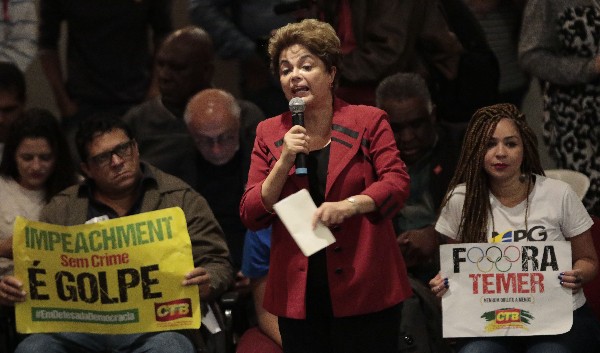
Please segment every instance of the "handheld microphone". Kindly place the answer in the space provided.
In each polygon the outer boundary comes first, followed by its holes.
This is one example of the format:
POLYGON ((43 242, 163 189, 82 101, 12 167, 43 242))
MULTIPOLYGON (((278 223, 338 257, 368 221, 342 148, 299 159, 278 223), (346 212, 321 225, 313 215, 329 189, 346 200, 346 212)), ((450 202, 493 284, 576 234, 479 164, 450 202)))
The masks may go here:
MULTIPOLYGON (((300 97, 294 97, 289 102, 289 107, 292 114, 292 121, 294 125, 304 126, 304 117, 305 103, 300 97)), ((295 172, 296 175, 307 175, 306 156, 303 152, 296 154, 295 167, 296 167, 295 172)))

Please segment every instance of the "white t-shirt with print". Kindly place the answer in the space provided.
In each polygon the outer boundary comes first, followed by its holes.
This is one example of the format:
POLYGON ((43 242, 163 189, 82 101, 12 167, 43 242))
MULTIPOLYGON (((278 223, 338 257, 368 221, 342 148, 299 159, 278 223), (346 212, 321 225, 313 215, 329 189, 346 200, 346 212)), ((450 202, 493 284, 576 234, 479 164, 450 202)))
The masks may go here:
MULTIPOLYGON (((493 217, 489 217, 487 236, 489 242, 557 241, 563 240, 579 235, 592 227, 593 221, 577 195, 567 183, 557 180, 536 175, 534 187, 529 196, 529 208, 527 222, 525 227, 526 200, 513 207, 507 207, 501 204, 495 196, 490 193, 490 201, 493 217)), ((435 227, 436 231, 452 239, 457 239, 459 226, 465 197, 466 186, 462 184, 455 188, 451 198, 442 210, 435 227)), ((573 296, 575 310, 580 307, 586 302, 582 289, 573 296)))

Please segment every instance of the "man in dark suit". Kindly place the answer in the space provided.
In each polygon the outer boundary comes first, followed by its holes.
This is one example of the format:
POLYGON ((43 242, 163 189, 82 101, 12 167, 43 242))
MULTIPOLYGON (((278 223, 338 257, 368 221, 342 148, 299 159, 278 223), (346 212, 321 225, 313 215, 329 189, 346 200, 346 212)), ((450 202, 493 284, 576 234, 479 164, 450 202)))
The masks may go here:
POLYGON ((437 217, 438 210, 454 172, 459 155, 465 128, 465 124, 451 124, 437 121, 436 108, 432 101, 426 83, 419 75, 411 73, 400 73, 388 77, 381 82, 377 89, 377 105, 388 113, 402 160, 406 163, 411 180, 410 195, 404 207, 395 218, 395 225, 399 243, 408 265, 414 275, 427 282, 437 272, 436 265, 432 263, 438 244, 433 225, 437 217))

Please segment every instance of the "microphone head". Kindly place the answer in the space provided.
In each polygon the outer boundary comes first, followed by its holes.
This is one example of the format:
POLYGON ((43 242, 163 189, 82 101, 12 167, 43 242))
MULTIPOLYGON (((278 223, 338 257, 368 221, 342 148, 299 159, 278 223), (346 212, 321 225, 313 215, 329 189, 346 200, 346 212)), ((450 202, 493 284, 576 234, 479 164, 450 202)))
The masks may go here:
POLYGON ((292 113, 299 113, 304 112, 305 108, 305 103, 302 99, 298 97, 293 97, 289 102, 289 108, 292 113))

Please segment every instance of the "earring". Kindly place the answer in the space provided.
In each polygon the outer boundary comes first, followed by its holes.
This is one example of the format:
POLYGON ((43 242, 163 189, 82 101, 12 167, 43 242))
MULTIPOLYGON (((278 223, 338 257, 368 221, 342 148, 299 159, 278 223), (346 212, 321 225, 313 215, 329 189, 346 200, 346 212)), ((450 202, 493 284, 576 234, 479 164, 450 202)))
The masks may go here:
POLYGON ((523 183, 527 180, 527 174, 523 173, 519 176, 519 180, 522 184, 523 183))

